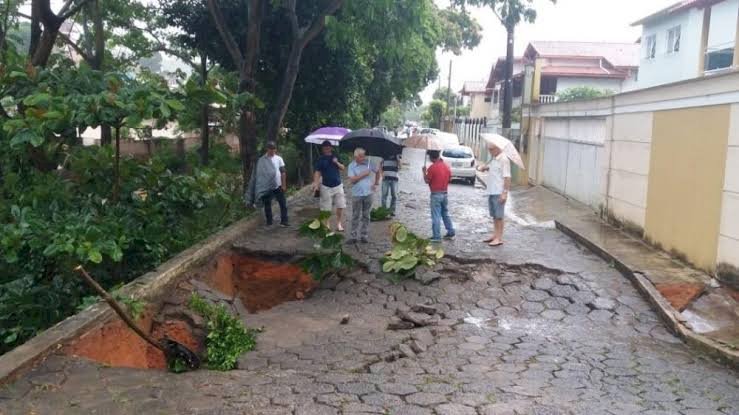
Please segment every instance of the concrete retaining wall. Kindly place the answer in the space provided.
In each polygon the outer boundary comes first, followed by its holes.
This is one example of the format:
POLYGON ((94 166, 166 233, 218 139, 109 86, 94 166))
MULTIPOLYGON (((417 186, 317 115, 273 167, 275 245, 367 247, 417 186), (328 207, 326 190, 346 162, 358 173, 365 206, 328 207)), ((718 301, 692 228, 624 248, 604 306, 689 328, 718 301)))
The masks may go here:
POLYGON ((589 205, 596 211, 630 228, 656 244, 683 257, 695 265, 710 272, 739 269, 739 189, 739 70, 728 73, 619 94, 608 98, 533 106, 522 113, 532 115, 522 123, 531 125, 524 140, 528 144, 529 178, 533 184, 543 184, 564 195, 589 205), (687 206, 678 199, 687 193, 697 201, 687 206), (677 176, 682 177, 683 186, 678 186, 677 176))

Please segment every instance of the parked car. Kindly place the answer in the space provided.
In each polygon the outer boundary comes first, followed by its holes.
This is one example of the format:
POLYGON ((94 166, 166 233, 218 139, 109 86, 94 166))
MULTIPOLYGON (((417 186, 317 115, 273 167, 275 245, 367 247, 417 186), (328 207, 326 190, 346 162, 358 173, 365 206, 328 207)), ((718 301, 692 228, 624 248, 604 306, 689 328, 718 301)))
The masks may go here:
POLYGON ((441 157, 451 168, 452 177, 461 179, 469 184, 474 185, 476 180, 476 162, 475 157, 471 148, 466 146, 457 146, 449 146, 442 151, 441 157))

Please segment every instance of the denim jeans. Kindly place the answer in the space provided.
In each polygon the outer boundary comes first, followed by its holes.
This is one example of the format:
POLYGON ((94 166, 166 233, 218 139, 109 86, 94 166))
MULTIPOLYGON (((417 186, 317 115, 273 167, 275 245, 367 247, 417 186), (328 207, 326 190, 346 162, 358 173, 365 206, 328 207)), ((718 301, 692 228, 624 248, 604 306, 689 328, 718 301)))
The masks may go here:
POLYGON ((443 221, 448 236, 455 236, 455 232, 452 221, 449 215, 448 208, 448 200, 447 193, 437 193, 431 193, 430 200, 430 205, 432 224, 432 239, 441 239, 441 222, 443 221))
POLYGON ((368 238, 368 228, 370 221, 370 217, 373 195, 371 194, 367 196, 354 196, 352 200, 352 217, 350 233, 350 238, 355 239, 359 238, 366 239, 368 238))
POLYGON ((276 199, 280 207, 281 219, 281 223, 287 225, 288 223, 288 213, 285 194, 280 186, 264 196, 263 196, 262 200, 264 204, 264 208, 266 223, 268 225, 273 225, 272 200, 273 198, 276 199))
POLYGON ((387 209, 387 200, 390 195, 390 204, 389 208, 392 213, 395 213, 396 207, 397 198, 398 180, 390 180, 384 179, 382 185, 382 207, 387 209))

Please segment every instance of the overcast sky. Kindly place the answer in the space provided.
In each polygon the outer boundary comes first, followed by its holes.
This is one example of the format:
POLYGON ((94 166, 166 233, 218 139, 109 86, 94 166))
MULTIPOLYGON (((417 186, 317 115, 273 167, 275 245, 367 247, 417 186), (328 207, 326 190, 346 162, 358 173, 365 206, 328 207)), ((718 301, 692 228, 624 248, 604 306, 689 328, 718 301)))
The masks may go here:
MULTIPOLYGON (((515 50, 516 56, 521 55, 530 41, 539 40, 635 42, 641 33, 641 27, 630 27, 634 21, 677 2, 677 0, 558 0, 554 6, 549 0, 534 0, 538 13, 538 17, 535 24, 522 24, 516 29, 515 50)), ((453 59, 452 78, 451 83, 454 90, 460 90, 465 81, 486 81, 493 62, 500 56, 505 56, 506 36, 505 31, 497 19, 489 9, 474 9, 470 10, 483 28, 483 37, 478 47, 459 56, 448 53, 437 53, 437 60, 441 69, 442 86, 447 86, 449 61, 453 59)), ((421 96, 427 103, 438 85, 438 81, 426 87, 421 96)), ((441 7, 446 7, 449 0, 434 0, 441 7)))

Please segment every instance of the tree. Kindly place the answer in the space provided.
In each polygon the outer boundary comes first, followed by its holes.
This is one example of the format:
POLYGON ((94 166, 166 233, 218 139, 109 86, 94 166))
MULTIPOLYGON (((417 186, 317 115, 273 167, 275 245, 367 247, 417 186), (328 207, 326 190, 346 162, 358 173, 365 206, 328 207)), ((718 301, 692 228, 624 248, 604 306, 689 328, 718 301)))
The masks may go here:
POLYGON ((443 115, 446 110, 446 102, 442 100, 433 100, 429 105, 425 111, 422 116, 423 120, 427 122, 431 128, 435 128, 440 129, 443 115))
POLYGON ((612 90, 592 88, 594 87, 580 86, 582 87, 575 87, 569 88, 556 94, 559 102, 565 102, 597 98, 608 96, 615 94, 612 90))
MULTIPOLYGON (((171 39, 172 46, 169 50, 177 48, 176 55, 192 67, 196 71, 201 91, 197 95, 197 102, 200 106, 200 130, 201 144, 200 149, 201 163, 207 165, 209 161, 210 137, 209 125, 210 113, 210 107, 215 98, 212 89, 208 87, 208 78, 217 56, 223 56, 219 40, 220 35, 210 16, 206 0, 166 0, 161 3, 160 9, 167 26, 178 29, 178 34, 171 39)), ((228 11, 225 18, 228 25, 236 25, 240 18, 239 14, 240 10, 232 2, 224 3, 228 11)), ((188 85, 188 91, 191 96, 196 92, 192 85, 188 85)))
POLYGON ((59 11, 55 13, 51 7, 51 0, 32 0, 31 7, 31 35, 28 53, 31 63, 35 66, 46 66, 51 55, 62 24, 68 19, 76 15, 90 0, 66 0, 59 11))
POLYGON ((343 4, 343 0, 324 0, 320 5, 301 2, 301 7, 308 7, 312 12, 308 18, 301 21, 298 17, 297 0, 286 0, 275 2, 264 0, 248 0, 245 43, 242 48, 237 41, 231 28, 227 24, 218 0, 208 0, 208 8, 225 47, 235 65, 239 70, 239 93, 244 94, 246 99, 241 109, 240 145, 242 154, 242 169, 245 185, 256 156, 257 121, 255 111, 256 74, 260 53, 262 26, 266 13, 278 10, 283 13, 287 21, 291 37, 287 62, 282 77, 282 83, 277 95, 277 102, 269 116, 266 138, 275 141, 289 104, 300 67, 300 63, 303 51, 325 28, 327 17, 334 14, 343 4))
MULTIPOLYGON (((513 75, 514 51, 514 34, 515 28, 522 20, 531 23, 535 22, 537 16, 537 12, 533 6, 533 0, 454 0, 454 4, 464 7, 467 4, 478 6, 486 6, 490 7, 506 30, 507 34, 506 63, 505 70, 503 108, 503 117, 502 126, 507 132, 511 127, 511 121, 513 94, 513 83, 512 79, 513 75)), ((553 4, 557 0, 550 0, 553 4)))
POLYGON ((459 99, 458 94, 446 87, 441 87, 436 90, 433 94, 433 99, 438 100, 442 100, 446 101, 448 95, 449 96, 450 102, 454 102, 459 99))
POLYGON ((464 10, 441 10, 430 0, 411 0, 383 1, 356 0, 349 3, 338 19, 339 27, 334 27, 331 34, 335 41, 346 43, 359 43, 366 50, 372 73, 371 83, 366 95, 367 105, 364 116, 370 125, 377 125, 384 110, 394 101, 405 102, 414 98, 421 89, 438 76, 436 53, 438 49, 448 50, 458 53, 461 49, 475 46, 479 41, 479 25, 469 16, 456 18, 456 14, 465 14, 464 10), (452 30, 456 36, 447 36, 452 30))

